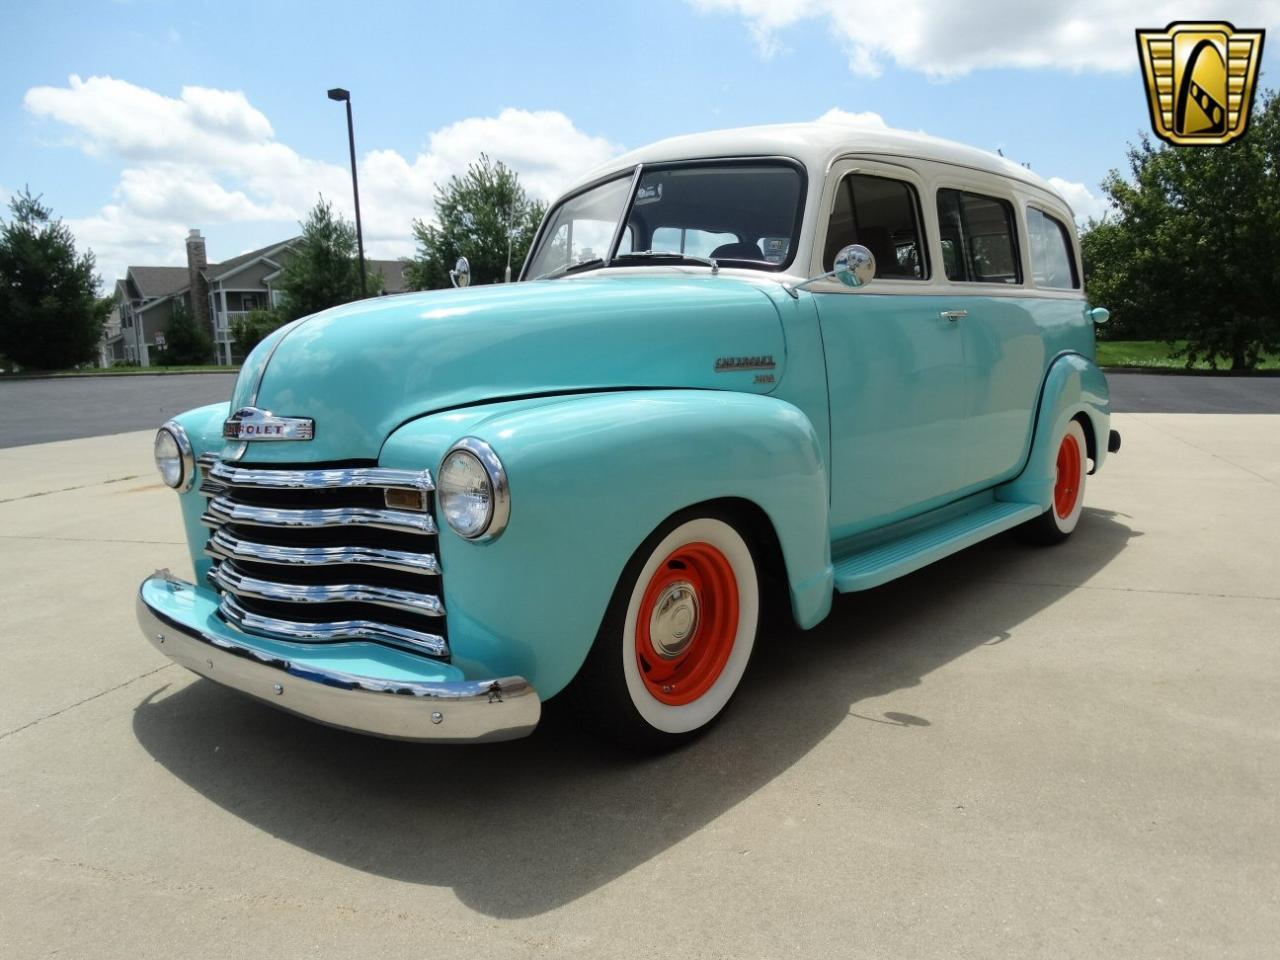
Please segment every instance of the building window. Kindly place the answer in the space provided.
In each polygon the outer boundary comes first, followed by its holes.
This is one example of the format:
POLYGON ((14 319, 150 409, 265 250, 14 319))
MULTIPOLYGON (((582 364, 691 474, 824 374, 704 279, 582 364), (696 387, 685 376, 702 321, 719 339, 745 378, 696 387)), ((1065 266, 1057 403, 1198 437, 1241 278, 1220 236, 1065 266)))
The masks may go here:
POLYGON ((1012 204, 1005 200, 951 189, 941 189, 937 195, 938 213, 946 277, 951 281, 1016 284, 1021 283, 1021 267, 1018 255, 1012 204))

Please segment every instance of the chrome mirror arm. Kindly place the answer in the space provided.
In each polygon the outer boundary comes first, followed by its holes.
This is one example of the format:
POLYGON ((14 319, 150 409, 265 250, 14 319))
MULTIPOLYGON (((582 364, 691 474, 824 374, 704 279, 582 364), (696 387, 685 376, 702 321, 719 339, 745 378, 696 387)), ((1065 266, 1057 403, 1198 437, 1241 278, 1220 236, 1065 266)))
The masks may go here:
POLYGON ((812 277, 796 284, 786 283, 782 284, 783 289, 794 299, 798 299, 798 294, 800 290, 820 281, 836 277, 835 271, 828 271, 828 272, 812 277))
POLYGON ((839 280, 843 285, 853 288, 864 286, 874 278, 876 270, 875 256, 864 245, 852 244, 843 248, 836 254, 833 270, 793 285, 784 282, 783 289, 794 299, 798 299, 798 291, 816 282, 831 278, 839 280))

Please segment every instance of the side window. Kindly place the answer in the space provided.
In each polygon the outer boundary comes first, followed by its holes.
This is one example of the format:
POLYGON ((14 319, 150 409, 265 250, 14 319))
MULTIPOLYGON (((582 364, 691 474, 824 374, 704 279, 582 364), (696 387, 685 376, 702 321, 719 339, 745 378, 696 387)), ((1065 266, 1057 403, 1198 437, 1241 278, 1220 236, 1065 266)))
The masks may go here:
POLYGON ((825 269, 832 270, 837 252, 849 244, 860 243, 875 255, 877 277, 892 279, 923 280, 929 276, 917 196, 912 186, 902 181, 863 174, 849 174, 839 185, 828 229, 824 257, 825 269))
POLYGON ((1021 268, 1018 256, 1012 204, 1004 200, 951 189, 941 189, 937 195, 938 216, 947 278, 953 281, 1017 284, 1021 282, 1021 268))
POLYGON ((1026 216, 1033 277, 1037 286, 1068 289, 1078 289, 1080 284, 1068 228, 1059 220, 1034 207, 1026 207, 1026 216))

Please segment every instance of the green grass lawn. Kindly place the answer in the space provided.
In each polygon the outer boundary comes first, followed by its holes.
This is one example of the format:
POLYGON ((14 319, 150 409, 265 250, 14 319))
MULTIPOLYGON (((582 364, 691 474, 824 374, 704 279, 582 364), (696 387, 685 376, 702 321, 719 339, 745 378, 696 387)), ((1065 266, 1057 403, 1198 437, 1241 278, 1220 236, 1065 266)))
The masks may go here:
MULTIPOLYGON (((1186 359, 1171 357, 1175 349, 1183 345, 1182 340, 1172 345, 1162 341, 1101 341, 1097 342, 1097 359, 1100 366, 1179 370, 1186 369, 1186 359)), ((1280 357, 1273 356, 1264 358, 1257 369, 1268 370, 1280 370, 1280 357)), ((1202 361, 1192 366, 1193 370, 1211 370, 1209 364, 1202 361)), ((1225 372, 1229 365, 1229 361, 1219 364, 1219 372, 1225 372)))

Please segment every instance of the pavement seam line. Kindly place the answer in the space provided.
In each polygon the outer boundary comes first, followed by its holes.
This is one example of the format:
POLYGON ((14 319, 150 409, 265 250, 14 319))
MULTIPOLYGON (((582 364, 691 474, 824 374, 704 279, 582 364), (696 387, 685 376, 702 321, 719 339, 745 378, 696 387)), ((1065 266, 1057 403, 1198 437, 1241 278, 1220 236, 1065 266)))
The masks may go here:
POLYGON ((0 504, 9 503, 66 492, 71 492, 92 487, 124 482, 141 478, 142 475, 129 475, 111 479, 53 490, 41 491, 10 498, 0 499, 0 504))
POLYGON ((1280 486, 1272 479, 1230 459, 1205 448, 1185 438, 1160 427, 1141 416, 1136 414, 1126 414, 1152 429, 1189 446, 1196 450, 1243 471, 1273 486, 1280 486))
POLYGON ((45 721, 61 715, 89 702, 128 686, 139 680, 178 665, 171 662, 158 667, 66 706, 0 734, 0 741, 45 721))

